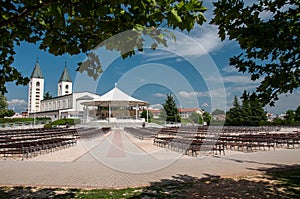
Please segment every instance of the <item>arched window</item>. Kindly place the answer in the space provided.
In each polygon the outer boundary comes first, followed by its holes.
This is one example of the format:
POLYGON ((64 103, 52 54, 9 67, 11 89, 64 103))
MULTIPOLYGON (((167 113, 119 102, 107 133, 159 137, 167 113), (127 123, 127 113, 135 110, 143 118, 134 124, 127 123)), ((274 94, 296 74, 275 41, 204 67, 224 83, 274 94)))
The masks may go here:
POLYGON ((65 89, 69 89, 69 86, 67 85, 66 84, 65 89))
POLYGON ((36 83, 36 87, 39 87, 40 86, 40 82, 38 80, 36 83))

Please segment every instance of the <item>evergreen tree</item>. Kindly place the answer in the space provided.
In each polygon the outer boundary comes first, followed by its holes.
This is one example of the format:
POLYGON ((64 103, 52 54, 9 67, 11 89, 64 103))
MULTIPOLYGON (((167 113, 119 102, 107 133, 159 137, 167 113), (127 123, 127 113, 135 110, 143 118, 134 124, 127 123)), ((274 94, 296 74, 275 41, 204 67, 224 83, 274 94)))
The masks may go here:
POLYGON ((242 101, 241 112, 241 116, 243 121, 243 125, 247 126, 251 126, 253 125, 252 116, 252 112, 251 105, 248 93, 245 91, 244 90, 242 97, 241 96, 242 101))
POLYGON ((258 98, 255 93, 251 93, 251 97, 245 90, 241 98, 242 100, 242 105, 240 105, 236 96, 235 96, 233 104, 233 107, 227 112, 226 117, 226 125, 230 125, 237 126, 241 125, 246 126, 256 126, 263 122, 267 121, 267 117, 265 112, 263 108, 263 104, 258 100, 258 98))
POLYGON ((171 94, 166 96, 168 97, 167 98, 164 104, 163 103, 163 107, 166 113, 166 121, 171 122, 177 122, 175 123, 181 122, 181 120, 178 109, 177 108, 176 103, 172 95, 171 94))
POLYGON ((242 125, 242 120, 241 107, 237 97, 236 95, 234 98, 233 105, 233 107, 229 109, 229 110, 226 114, 226 118, 225 125, 236 126, 242 125))
POLYGON ((267 121, 267 117, 266 113, 263 108, 263 103, 260 101, 259 100, 256 94, 253 93, 251 96, 250 100, 251 114, 250 119, 251 117, 251 121, 250 125, 255 126, 259 125, 260 123, 265 122, 267 121))

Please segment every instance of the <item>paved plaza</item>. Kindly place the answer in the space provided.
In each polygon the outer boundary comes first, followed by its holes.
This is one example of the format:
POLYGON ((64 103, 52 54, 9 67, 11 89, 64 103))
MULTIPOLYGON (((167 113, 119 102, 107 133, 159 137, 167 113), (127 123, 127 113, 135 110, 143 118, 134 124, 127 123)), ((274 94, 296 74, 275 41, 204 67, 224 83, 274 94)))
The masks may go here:
POLYGON ((92 140, 80 140, 76 146, 46 154, 22 161, 20 160, 0 160, 0 185, 12 185, 64 187, 99 188, 119 188, 143 186, 149 185, 152 183, 182 175, 186 175, 200 178, 208 175, 232 176, 258 173, 265 169, 272 167, 278 167, 292 165, 300 165, 300 149, 279 149, 268 151, 260 151, 248 153, 226 150, 226 155, 204 155, 196 157, 187 156, 167 149, 158 147, 153 145, 152 140, 140 140, 133 137, 125 132, 121 129, 114 129, 108 134, 92 140))

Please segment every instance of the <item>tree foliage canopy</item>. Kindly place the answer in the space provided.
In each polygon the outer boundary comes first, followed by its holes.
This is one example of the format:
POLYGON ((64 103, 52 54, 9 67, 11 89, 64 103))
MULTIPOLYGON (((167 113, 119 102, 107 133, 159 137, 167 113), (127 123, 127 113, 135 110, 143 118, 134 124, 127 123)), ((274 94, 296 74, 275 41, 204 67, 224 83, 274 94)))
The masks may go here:
POLYGON ((298 0, 259 0, 251 4, 241 0, 220 0, 214 3, 215 7, 214 13, 215 15, 211 23, 218 25, 219 29, 219 37, 223 40, 227 37, 231 40, 236 40, 244 52, 230 59, 230 65, 234 66, 241 72, 247 72, 251 74, 251 80, 262 80, 259 87, 257 87, 257 93, 262 103, 273 105, 279 94, 283 93, 292 92, 300 86, 300 9, 298 0))
POLYGON ((0 118, 9 117, 13 116, 14 115, 14 111, 13 110, 9 110, 8 107, 8 105, 6 97, 4 95, 0 94, 0 118))
POLYGON ((48 99, 52 99, 53 97, 48 90, 44 95, 43 97, 45 100, 48 99))
MULTIPOLYGON (((0 20, 0 72, 1 76, 0 85, 0 90, 2 93, 7 92, 5 85, 6 82, 14 82, 18 84, 24 85, 28 83, 29 79, 23 76, 16 68, 10 65, 14 62, 15 46, 23 42, 38 44, 40 49, 47 51, 54 55, 88 53, 94 48, 102 42, 115 35, 124 31, 133 30, 127 35, 122 35, 122 42, 118 41, 112 41, 104 42, 103 45, 110 50, 118 50, 123 57, 132 56, 136 50, 142 50, 144 42, 143 35, 152 38, 153 43, 151 48, 155 49, 159 43, 166 46, 166 37, 173 36, 168 32, 158 28, 165 26, 189 31, 193 28, 195 24, 202 24, 205 20, 203 13, 207 9, 202 5, 202 1, 194 0, 187 1, 183 0, 178 1, 172 0, 157 1, 149 0, 101 0, 88 1, 70 0, 66 1, 38 0, 16 0, 14 1, 0 1, 0 8, 1 15, 0 20)), ((86 66, 88 69, 93 71, 92 76, 101 72, 101 65, 86 66)))

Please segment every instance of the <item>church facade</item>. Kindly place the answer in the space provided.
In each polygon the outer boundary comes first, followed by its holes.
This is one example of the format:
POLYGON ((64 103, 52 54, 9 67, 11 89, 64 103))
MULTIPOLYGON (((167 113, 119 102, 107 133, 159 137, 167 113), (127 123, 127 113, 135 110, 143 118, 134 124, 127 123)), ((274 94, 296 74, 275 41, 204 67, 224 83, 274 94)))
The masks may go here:
POLYGON ((73 92, 72 81, 70 77, 66 65, 58 81, 58 96, 48 99, 44 99, 44 83, 45 83, 39 63, 37 62, 31 75, 28 90, 28 109, 29 117, 49 117, 54 120, 65 118, 77 118, 82 119, 84 116, 84 107, 81 103, 100 99, 99 95, 88 92, 73 92))

